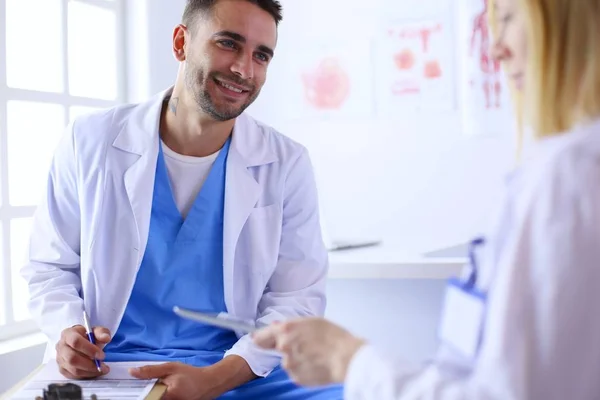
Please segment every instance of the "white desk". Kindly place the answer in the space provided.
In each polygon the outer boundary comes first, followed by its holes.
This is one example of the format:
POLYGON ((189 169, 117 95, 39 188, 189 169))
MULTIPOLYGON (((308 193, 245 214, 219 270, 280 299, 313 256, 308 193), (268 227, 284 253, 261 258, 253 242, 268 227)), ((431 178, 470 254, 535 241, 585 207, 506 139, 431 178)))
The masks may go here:
POLYGON ((453 276, 459 275, 467 261, 467 257, 455 257, 451 258, 439 257, 429 257, 422 254, 406 252, 395 245, 384 243, 378 246, 360 249, 338 251, 329 253, 330 266, 329 279, 432 279, 445 280, 453 276))

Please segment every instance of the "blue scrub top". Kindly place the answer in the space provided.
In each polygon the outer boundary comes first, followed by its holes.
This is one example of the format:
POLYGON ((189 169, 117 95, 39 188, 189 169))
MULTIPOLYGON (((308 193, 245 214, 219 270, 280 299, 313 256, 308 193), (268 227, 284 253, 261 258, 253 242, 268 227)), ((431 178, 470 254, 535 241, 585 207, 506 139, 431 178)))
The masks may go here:
POLYGON ((166 358, 183 361, 188 357, 198 357, 203 352, 221 357, 238 339, 233 332, 181 318, 172 312, 173 306, 216 312, 226 312, 223 279, 223 224, 226 163, 230 141, 228 140, 215 161, 203 186, 184 221, 178 209, 173 196, 161 145, 158 156, 147 247, 128 303, 120 325, 113 339, 105 349, 109 360, 119 359, 162 360, 166 358))

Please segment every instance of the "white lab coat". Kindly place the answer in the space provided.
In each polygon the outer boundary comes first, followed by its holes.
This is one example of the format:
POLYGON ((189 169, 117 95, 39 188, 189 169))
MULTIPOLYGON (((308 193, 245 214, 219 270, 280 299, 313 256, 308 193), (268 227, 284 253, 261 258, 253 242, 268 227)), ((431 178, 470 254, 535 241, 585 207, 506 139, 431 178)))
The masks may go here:
MULTIPOLYGON (((22 275, 28 282, 31 300, 29 304, 32 315, 50 340, 45 359, 54 355, 54 347, 63 329, 82 323, 82 311, 85 307, 94 325, 106 327, 115 332, 124 313, 147 242, 159 140, 158 133, 161 106, 170 89, 141 104, 121 106, 78 119, 67 131, 56 151, 49 175, 47 193, 34 218, 27 264, 22 269, 22 275)), ((321 238, 316 189, 310 160, 305 148, 243 113, 236 121, 227 163, 224 220, 224 293, 227 310, 234 315, 264 323, 295 316, 323 315, 325 306, 325 283, 329 258, 321 238)), ((265 376, 280 362, 279 358, 259 349, 246 334, 225 355, 236 354, 244 358, 256 375, 265 376)))
POLYGON ((534 154, 508 180, 505 195, 495 222, 487 235, 487 244, 480 253, 478 288, 488 294, 486 318, 481 331, 482 340, 478 355, 473 359, 462 358, 443 345, 436 360, 424 368, 414 368, 371 345, 360 350, 352 361, 347 377, 346 399, 406 400, 421 399, 535 400, 600 399, 600 320, 597 309, 600 304, 600 121, 580 127, 567 135, 544 139, 536 146, 534 154))

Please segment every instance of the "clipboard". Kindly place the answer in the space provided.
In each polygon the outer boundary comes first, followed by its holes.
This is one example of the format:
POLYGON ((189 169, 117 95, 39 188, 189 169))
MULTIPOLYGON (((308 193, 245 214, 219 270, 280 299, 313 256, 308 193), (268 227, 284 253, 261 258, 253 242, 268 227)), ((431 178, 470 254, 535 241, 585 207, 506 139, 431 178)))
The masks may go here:
MULTIPOLYGON (((40 372, 43 368, 45 364, 41 364, 29 374, 6 392, 0 395, 0 400, 8 400, 13 396, 20 390, 40 372)), ((163 396, 167 389, 166 385, 159 382, 156 382, 151 390, 145 398, 145 400, 160 400, 163 396)), ((40 392, 40 397, 42 394, 40 392)))
POLYGON ((193 320, 197 322, 235 331, 243 333, 251 333, 256 331, 259 327, 256 326, 253 321, 244 320, 223 312, 217 313, 202 312, 183 308, 176 305, 173 309, 174 313, 183 318, 193 320))

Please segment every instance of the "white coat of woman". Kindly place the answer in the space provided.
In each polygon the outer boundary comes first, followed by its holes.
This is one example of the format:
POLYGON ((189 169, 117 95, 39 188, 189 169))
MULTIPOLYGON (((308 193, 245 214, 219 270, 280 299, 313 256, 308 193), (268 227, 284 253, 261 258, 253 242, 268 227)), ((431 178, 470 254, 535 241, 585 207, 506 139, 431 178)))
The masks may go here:
POLYGON ((431 364, 419 368, 411 366, 329 322, 318 318, 296 319, 265 328, 254 335, 254 341, 263 347, 277 349, 284 354, 283 364, 295 381, 307 385, 344 382, 346 399, 403 400, 407 399, 556 400, 600 398, 600 246, 600 0, 492 0, 495 29, 493 56, 503 62, 506 74, 517 91, 523 126, 534 134, 534 146, 531 153, 507 179, 504 197, 495 220, 466 275, 469 279, 449 285, 440 328, 441 340, 439 352, 431 364))

